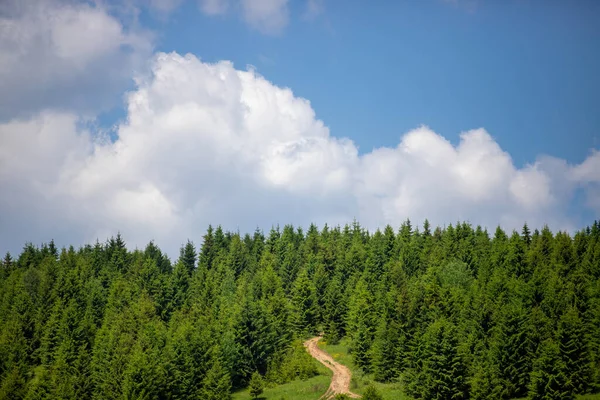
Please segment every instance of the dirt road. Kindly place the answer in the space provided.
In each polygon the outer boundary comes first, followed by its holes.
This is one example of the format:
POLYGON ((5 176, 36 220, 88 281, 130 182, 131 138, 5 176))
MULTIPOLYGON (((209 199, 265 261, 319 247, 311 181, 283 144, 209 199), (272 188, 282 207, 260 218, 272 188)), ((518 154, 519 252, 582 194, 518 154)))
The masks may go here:
POLYGON ((320 399, 330 399, 339 394, 345 394, 352 398, 358 398, 362 397, 354 393, 350 392, 351 372, 347 367, 338 363, 326 352, 318 347, 317 342, 321 339, 321 335, 310 339, 305 342, 304 345, 311 356, 333 371, 333 375, 331 383, 326 393, 320 399))

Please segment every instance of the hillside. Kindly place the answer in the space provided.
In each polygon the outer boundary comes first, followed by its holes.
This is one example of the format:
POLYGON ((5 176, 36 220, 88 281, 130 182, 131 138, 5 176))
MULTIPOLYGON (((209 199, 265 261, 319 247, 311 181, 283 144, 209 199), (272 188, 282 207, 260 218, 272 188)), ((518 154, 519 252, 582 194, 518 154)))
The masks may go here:
POLYGON ((342 227, 274 228, 266 236, 260 231, 243 235, 209 227, 198 248, 191 242, 185 243, 177 260, 172 261, 152 242, 143 250, 129 251, 120 235, 105 242, 57 250, 53 242, 37 247, 28 243, 19 256, 6 255, 0 269, 0 399, 75 398, 198 398, 209 399, 248 398, 245 390, 254 372, 261 374, 267 398, 316 398, 327 391, 332 374, 310 357, 302 342, 323 332, 326 351, 338 362, 349 367, 354 376, 350 391, 363 395, 366 386, 373 386, 384 394, 393 389, 407 398, 506 399, 516 398, 549 399, 598 392, 600 383, 600 227, 597 222, 573 236, 545 228, 507 233, 499 228, 492 234, 464 223, 433 229, 428 224, 416 229, 407 220, 397 231, 389 226, 371 233, 356 223, 342 227))

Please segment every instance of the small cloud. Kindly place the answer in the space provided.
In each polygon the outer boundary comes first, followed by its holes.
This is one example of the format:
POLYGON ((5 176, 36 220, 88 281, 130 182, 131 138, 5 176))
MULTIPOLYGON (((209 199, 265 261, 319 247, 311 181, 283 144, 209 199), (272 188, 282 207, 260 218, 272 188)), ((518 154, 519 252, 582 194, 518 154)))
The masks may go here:
POLYGON ((304 16, 306 18, 310 20, 314 19, 323 13, 325 8, 324 7, 324 0, 309 0, 307 1, 306 10, 304 16))
POLYGON ((289 15, 288 0, 241 0, 242 15, 245 21, 253 28, 264 34, 271 35, 279 35, 287 25, 289 21, 289 15))
POLYGON ((212 16, 225 14, 229 8, 229 4, 228 0, 199 0, 199 5, 200 9, 204 14, 212 16))
POLYGON ((266 66, 271 66, 275 64, 275 61, 271 58, 263 54, 259 54, 258 57, 258 61, 259 59, 260 63, 266 66))
POLYGON ((150 0, 149 3, 151 9, 156 11, 164 15, 168 15, 180 6, 183 0, 150 0))
POLYGON ((288 0, 198 0, 200 10, 206 15, 211 16, 222 15, 227 13, 232 9, 241 13, 241 16, 248 26, 266 35, 279 35, 289 23, 289 15, 288 0))

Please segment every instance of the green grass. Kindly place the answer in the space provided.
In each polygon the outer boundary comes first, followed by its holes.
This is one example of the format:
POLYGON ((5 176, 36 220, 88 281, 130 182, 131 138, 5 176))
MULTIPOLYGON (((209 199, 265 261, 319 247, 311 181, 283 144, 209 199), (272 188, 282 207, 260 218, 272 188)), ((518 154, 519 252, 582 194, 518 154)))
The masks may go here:
POLYGON ((320 348, 326 351, 338 362, 348 367, 352 373, 351 390, 358 394, 362 394, 367 386, 372 385, 380 392, 384 399, 389 400, 402 400, 410 398, 403 392, 400 383, 383 383, 375 382, 372 375, 364 375, 355 365, 351 355, 349 354, 348 343, 347 339, 343 339, 337 344, 333 345, 328 343, 322 339, 318 344, 320 348))
MULTIPOLYGON (((362 394, 364 390, 369 384, 374 386, 382 395, 384 399, 389 400, 395 399, 404 400, 412 399, 404 393, 402 387, 399 383, 393 383, 385 384, 374 381, 373 376, 363 374, 355 365, 352 357, 349 352, 348 343, 347 339, 342 339, 339 343, 334 345, 326 343, 323 339, 318 343, 319 347, 326 351, 338 362, 347 366, 351 371, 353 375, 351 385, 352 391, 358 394, 362 394)), ((599 394, 581 395, 576 397, 577 400, 600 400, 600 392, 599 394)))
MULTIPOLYGON (((267 400, 287 400, 291 399, 298 400, 316 400, 324 394, 327 390, 331 381, 332 372, 317 361, 313 360, 318 369, 319 375, 305 380, 297 380, 281 385, 265 388, 261 398, 267 400)), ((237 392, 233 393, 232 400, 244 400, 251 399, 248 388, 237 392)))
POLYGON ((331 344, 327 343, 325 339, 321 339, 318 343, 319 347, 324 350, 332 356, 334 360, 346 366, 354 373, 357 369, 355 365, 352 357, 349 353, 349 348, 347 339, 343 339, 337 344, 331 344))
MULTIPOLYGON (((261 398, 268 400, 286 400, 290 399, 307 400, 316 400, 323 394, 324 394, 329 386, 331 378, 330 375, 319 375, 306 380, 297 380, 270 388, 266 388, 261 398)), ((248 389, 233 394, 233 400, 242 400, 251 399, 248 389)))
MULTIPOLYGON (((326 351, 338 362, 347 366, 352 372, 351 390, 358 394, 362 394, 368 385, 373 385, 382 395, 385 400, 408 400, 412 399, 404 393, 402 387, 399 383, 391 383, 387 384, 375 382, 372 375, 365 375, 356 367, 349 352, 347 339, 343 339, 340 343, 333 345, 327 343, 322 339, 318 344, 320 348, 326 351)), ((332 372, 315 360, 315 363, 318 365, 319 375, 306 380, 297 380, 282 385, 266 388, 262 396, 263 400, 316 400, 329 388, 332 372)), ((248 389, 237 392, 233 394, 233 400, 250 400, 251 398, 248 389)), ((588 395, 576 396, 577 400, 600 400, 600 394, 588 395)))

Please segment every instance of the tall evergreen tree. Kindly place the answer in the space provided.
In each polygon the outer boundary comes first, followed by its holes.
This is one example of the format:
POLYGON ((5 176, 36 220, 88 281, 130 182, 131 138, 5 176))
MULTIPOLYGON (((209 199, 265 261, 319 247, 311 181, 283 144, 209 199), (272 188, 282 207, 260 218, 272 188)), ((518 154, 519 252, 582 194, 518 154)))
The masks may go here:
POLYGON ((231 398, 231 380, 229 374, 222 364, 221 359, 220 349, 215 348, 213 356, 211 360, 211 366, 206 375, 203 381, 202 398, 208 400, 226 400, 231 398))
POLYGON ((586 393, 592 381, 592 371, 590 355, 588 347, 587 338, 585 334, 585 327, 575 307, 569 307, 566 313, 561 317, 558 327, 558 343, 562 361, 564 362, 566 383, 567 388, 576 394, 586 393))
POLYGON ((313 284, 309 279, 307 270, 303 267, 294 283, 292 291, 292 306, 295 317, 294 321, 295 331, 301 336, 315 334, 318 318, 318 307, 316 295, 316 291, 313 284))
POLYGON ((551 339, 548 339, 541 344, 539 351, 539 355, 534 364, 529 391, 529 398, 532 400, 544 400, 573 399, 573 392, 567 387, 568 382, 565 373, 565 363, 561 358, 559 346, 551 339))

